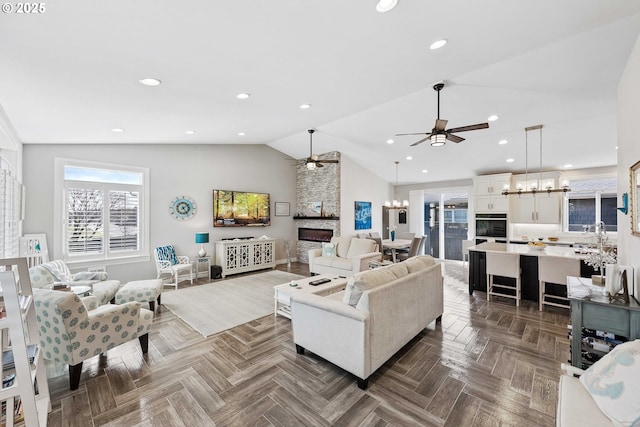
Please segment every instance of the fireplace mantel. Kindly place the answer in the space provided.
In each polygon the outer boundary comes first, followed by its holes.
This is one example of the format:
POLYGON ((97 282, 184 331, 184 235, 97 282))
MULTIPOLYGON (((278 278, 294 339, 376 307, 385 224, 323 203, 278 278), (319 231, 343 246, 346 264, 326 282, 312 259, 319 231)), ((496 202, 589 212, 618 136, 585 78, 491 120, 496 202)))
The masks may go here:
POLYGON ((293 219, 296 220, 339 220, 340 218, 336 216, 308 216, 294 216, 293 219))

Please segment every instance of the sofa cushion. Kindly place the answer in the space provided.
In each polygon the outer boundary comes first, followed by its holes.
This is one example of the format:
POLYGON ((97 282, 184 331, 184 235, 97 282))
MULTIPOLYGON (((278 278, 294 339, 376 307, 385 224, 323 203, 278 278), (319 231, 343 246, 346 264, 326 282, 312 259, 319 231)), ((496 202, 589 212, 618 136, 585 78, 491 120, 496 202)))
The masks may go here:
POLYGON ((392 272, 396 278, 399 278, 405 276, 410 273, 409 272, 407 266, 403 263, 396 263, 394 264, 384 268, 385 269, 392 272))
POLYGON ((435 264, 434 258, 429 255, 419 256, 412 257, 401 263, 406 265, 409 273, 413 273, 415 272, 431 266, 435 264))
POLYGON ((348 251, 351 243, 352 237, 337 237, 335 236, 331 238, 331 242, 337 244, 337 257, 347 258, 348 251))
POLYGON ((579 378, 568 375, 562 375, 559 382, 556 420, 557 426, 568 427, 574 426, 587 427, 604 427, 614 425, 599 409, 588 392, 580 382, 579 378))
POLYGON ((635 340, 617 346, 586 370, 584 374, 580 377, 580 381, 591 395, 596 404, 605 415, 614 421, 615 425, 626 426, 638 425, 640 421, 640 401, 638 397, 640 393, 640 340, 635 340))
POLYGON ((350 278, 345 289, 343 300, 343 302, 353 306, 357 305, 363 293, 378 286, 383 285, 392 281, 396 280, 395 274, 387 268, 380 268, 358 273, 350 278))
POLYGON ((368 239, 352 238, 350 246, 347 254, 347 258, 351 258, 369 253, 374 252, 375 246, 376 246, 376 242, 372 240, 368 239))
POLYGON ((336 243, 331 243, 323 242, 322 245, 322 256, 325 257, 336 257, 336 243))
POLYGON ((329 267, 350 271, 352 267, 351 260, 346 258, 334 257, 320 257, 315 259, 315 265, 329 267))

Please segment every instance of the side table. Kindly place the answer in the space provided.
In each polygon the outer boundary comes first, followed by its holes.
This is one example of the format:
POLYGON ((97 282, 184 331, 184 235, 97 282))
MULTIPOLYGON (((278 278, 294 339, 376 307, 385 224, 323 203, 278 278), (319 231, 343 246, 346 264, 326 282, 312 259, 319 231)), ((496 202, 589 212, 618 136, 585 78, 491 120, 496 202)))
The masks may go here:
POLYGON ((211 256, 208 255, 203 257, 197 256, 195 258, 195 262, 194 264, 195 268, 196 280, 197 281, 199 277, 199 267, 201 263, 206 263, 207 265, 207 275, 210 282, 211 280, 211 256))

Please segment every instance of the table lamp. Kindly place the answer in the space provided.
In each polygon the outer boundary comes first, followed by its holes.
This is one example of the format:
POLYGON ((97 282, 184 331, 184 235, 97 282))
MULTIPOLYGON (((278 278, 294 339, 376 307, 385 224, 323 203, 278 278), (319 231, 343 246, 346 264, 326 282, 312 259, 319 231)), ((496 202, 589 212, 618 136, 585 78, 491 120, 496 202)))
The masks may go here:
POLYGON ((207 253, 204 247, 204 243, 209 243, 209 233, 207 232, 197 232, 195 236, 195 242, 201 244, 201 247, 198 253, 199 258, 200 257, 204 257, 208 254, 207 253))

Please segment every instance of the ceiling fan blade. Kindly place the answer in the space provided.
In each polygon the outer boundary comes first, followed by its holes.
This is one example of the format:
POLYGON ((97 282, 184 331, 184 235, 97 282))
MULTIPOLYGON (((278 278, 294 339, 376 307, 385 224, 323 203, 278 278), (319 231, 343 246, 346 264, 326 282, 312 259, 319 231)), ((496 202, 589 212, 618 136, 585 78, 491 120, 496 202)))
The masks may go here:
POLYGON ((395 134, 395 136, 404 136, 421 135, 430 135, 430 132, 421 132, 417 133, 409 133, 395 134))
POLYGON ((337 160, 317 160, 316 164, 317 163, 339 163, 339 161, 337 160))
POLYGON ((435 123, 435 129, 439 131, 444 131, 448 122, 448 120, 437 119, 435 123))
POLYGON ((425 141, 429 140, 429 136, 427 136, 427 137, 420 140, 410 145, 411 146, 415 146, 420 144, 425 141))
POLYGON ((481 123, 479 124, 464 126, 450 129, 446 132, 451 133, 455 133, 474 130, 490 128, 488 123, 481 123))
POLYGON ((451 141, 455 143, 458 143, 463 141, 466 139, 461 137, 447 133, 446 135, 446 139, 451 141))

